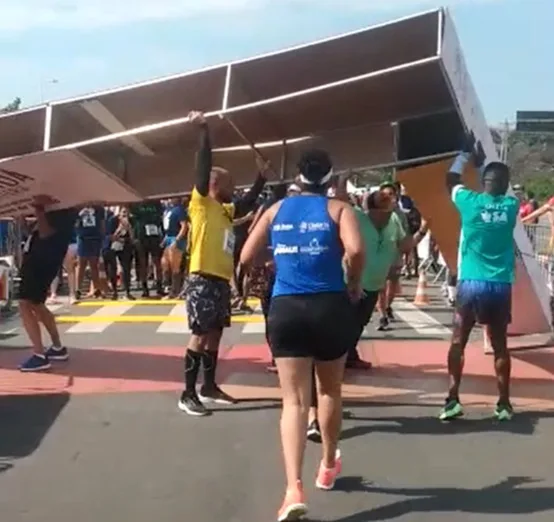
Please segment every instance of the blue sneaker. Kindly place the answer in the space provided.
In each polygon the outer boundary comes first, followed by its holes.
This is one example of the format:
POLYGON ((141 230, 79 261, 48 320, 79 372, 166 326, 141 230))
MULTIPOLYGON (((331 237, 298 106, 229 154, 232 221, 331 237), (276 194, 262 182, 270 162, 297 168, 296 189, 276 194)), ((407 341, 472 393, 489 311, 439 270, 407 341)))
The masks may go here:
POLYGON ((65 361, 69 359, 69 355, 68 351, 66 347, 59 347, 51 346, 46 352, 45 354, 48 359, 54 361, 65 361))
POLYGON ((25 372, 35 372, 44 371, 50 369, 51 367, 50 363, 46 355, 34 354, 31 356, 19 366, 20 371, 25 372))

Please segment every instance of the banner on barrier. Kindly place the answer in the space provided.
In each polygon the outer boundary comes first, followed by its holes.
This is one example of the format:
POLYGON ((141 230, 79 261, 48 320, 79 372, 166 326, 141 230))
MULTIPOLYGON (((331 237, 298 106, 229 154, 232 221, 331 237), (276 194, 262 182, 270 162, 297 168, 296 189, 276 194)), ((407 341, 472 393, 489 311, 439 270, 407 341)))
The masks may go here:
POLYGON ((47 208, 53 210, 82 205, 91 202, 120 203, 130 203, 140 201, 141 197, 134 190, 112 175, 93 163, 76 150, 58 150, 25 155, 0 161, 0 217, 19 217, 33 214, 33 203, 39 199, 47 203, 47 208))

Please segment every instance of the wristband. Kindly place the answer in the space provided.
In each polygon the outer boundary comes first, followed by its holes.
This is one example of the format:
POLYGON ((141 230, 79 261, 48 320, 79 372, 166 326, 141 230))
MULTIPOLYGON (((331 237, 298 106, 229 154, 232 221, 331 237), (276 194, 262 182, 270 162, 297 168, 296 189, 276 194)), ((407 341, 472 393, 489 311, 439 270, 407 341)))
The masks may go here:
POLYGON ((460 153, 456 158, 451 167, 449 171, 450 172, 461 175, 463 172, 465 165, 469 162, 470 158, 470 153, 460 153))

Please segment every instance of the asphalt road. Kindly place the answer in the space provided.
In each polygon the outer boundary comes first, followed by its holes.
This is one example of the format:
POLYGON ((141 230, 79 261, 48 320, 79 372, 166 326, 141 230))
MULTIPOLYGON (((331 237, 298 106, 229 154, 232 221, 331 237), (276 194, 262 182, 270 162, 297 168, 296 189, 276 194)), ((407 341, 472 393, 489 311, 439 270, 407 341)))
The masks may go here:
MULTIPOLYGON (((226 334, 224 355, 218 371, 224 387, 242 400, 239 404, 202 419, 187 417, 175 407, 182 384, 182 356, 187 337, 185 320, 173 311, 178 304, 101 304, 58 308, 58 319, 67 344, 74 348, 71 360, 42 375, 20 374, 15 365, 25 352, 26 341, 15 317, 4 329, 0 355, 0 521, 5 522, 139 522, 166 521, 252 522, 273 521, 282 497, 284 484, 279 437, 279 393, 276 377, 265 371, 269 357, 261 332, 243 332, 248 325, 260 325, 257 314, 237 320, 226 334), (85 331, 69 332, 80 324, 85 331)), ((372 373, 349 373, 345 384, 346 410, 341 445, 345 470, 334 492, 316 492, 313 482, 319 458, 319 446, 309 443, 304 476, 312 522, 368 522, 372 521, 431 522, 554 521, 554 461, 550 458, 554 436, 554 350, 514 353, 514 399, 518 413, 511 423, 499 425, 490 419, 495 393, 491 359, 478 348, 468 348, 463 394, 467 417, 453 424, 442 424, 435 418, 446 389, 445 364, 450 312, 434 291, 428 308, 413 307, 409 294, 395 305, 399 320, 392 331, 377 334, 371 325, 362 351, 377 365, 372 373)))

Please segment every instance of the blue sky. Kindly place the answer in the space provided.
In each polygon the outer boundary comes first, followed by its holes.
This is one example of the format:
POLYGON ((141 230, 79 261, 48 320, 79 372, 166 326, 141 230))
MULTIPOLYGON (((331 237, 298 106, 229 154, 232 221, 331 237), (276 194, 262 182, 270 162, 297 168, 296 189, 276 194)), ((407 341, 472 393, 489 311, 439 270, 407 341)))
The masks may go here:
MULTIPOLYGON (((245 57, 363 27, 441 5, 441 1, 413 0, 0 0, 0 63, 2 74, 0 85, 0 106, 19 95, 27 106, 44 100, 63 98, 245 57)), ((554 52, 554 0, 443 0, 442 4, 451 8, 470 70, 489 122, 494 123, 513 118, 517 109, 554 110, 554 68, 551 63, 554 52)))

